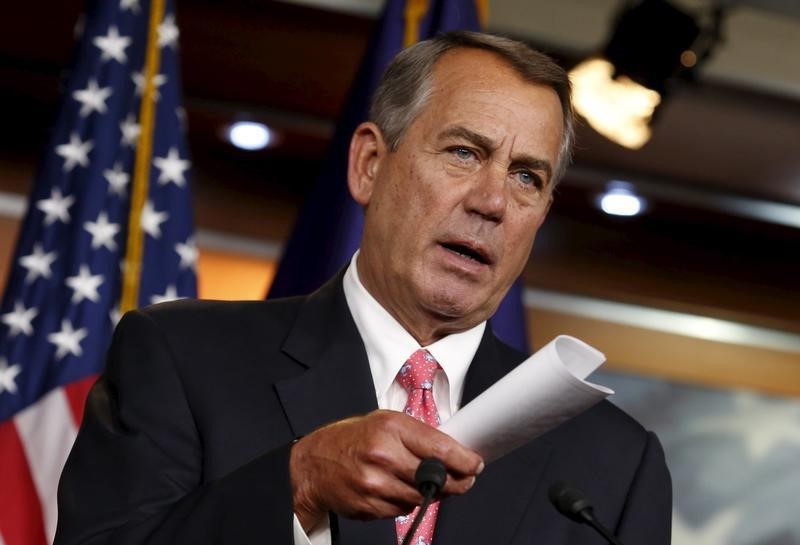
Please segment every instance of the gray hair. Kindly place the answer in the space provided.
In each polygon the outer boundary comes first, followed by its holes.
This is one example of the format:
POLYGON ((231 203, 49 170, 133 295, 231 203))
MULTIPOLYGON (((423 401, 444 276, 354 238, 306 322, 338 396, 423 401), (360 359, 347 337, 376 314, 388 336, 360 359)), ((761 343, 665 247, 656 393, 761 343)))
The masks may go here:
POLYGON ((524 43, 500 36, 475 32, 458 31, 442 34, 431 39, 419 42, 401 52, 394 58, 385 71, 373 98, 368 117, 381 129, 390 149, 395 152, 406 130, 421 112, 427 103, 432 91, 432 73, 435 64, 444 53, 459 48, 473 48, 491 52, 501 57, 526 81, 552 88, 559 97, 563 116, 563 131, 560 148, 553 175, 553 187, 561 179, 570 161, 574 136, 574 117, 571 101, 571 86, 567 73, 548 56, 532 49, 524 43))

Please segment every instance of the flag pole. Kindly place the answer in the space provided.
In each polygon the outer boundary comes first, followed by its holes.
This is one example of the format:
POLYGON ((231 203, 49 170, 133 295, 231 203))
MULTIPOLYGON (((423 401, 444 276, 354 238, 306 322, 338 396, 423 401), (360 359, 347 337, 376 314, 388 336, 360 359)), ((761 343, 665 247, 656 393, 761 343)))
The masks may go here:
POLYGON ((150 177, 150 166, 152 151, 155 104, 155 77, 158 72, 160 58, 158 40, 158 27, 164 16, 164 0, 152 0, 149 20, 142 100, 140 107, 140 120, 141 130, 137 144, 132 186, 126 252, 124 261, 120 309, 122 313, 137 308, 140 282, 144 235, 141 225, 141 213, 146 200, 150 177))

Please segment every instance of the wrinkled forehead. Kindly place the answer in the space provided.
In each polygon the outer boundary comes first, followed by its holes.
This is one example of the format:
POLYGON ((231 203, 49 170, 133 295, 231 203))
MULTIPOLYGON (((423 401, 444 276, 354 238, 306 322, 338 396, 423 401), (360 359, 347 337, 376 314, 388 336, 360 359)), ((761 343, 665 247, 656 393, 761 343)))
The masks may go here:
POLYGON ((494 81, 501 75, 506 78, 522 82, 523 78, 517 73, 509 62, 498 54, 481 49, 466 47, 461 47, 443 53, 433 66, 430 82, 432 89, 439 89, 451 85, 458 85, 465 81, 485 82, 494 81))
POLYGON ((554 89, 547 85, 526 80, 503 58, 493 53, 474 49, 461 49, 445 53, 435 66, 428 98, 417 122, 436 132, 447 130, 451 124, 458 124, 498 141, 512 135, 524 141, 533 143, 542 152, 551 152, 557 154, 563 130, 563 117, 559 98, 554 89))
POLYGON ((435 63, 428 84, 426 106, 433 104, 434 108, 458 106, 451 99, 461 98, 474 94, 500 92, 513 93, 519 96, 528 95, 530 100, 527 106, 533 110, 544 108, 555 108, 559 116, 563 117, 562 105, 555 89, 544 83, 527 79, 505 58, 494 52, 467 47, 446 51, 435 63), (556 100, 540 100, 541 96, 550 96, 556 100), (432 100, 435 96, 440 99, 438 103, 432 100))

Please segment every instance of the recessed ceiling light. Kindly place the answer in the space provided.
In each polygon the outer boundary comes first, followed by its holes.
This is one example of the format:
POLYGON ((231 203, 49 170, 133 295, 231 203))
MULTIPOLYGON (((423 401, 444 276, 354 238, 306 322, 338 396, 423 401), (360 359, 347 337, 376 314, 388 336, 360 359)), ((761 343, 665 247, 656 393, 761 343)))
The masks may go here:
POLYGON ((606 192, 600 195, 598 199, 598 205, 604 212, 610 215, 623 216, 634 216, 643 212, 646 207, 646 203, 645 199, 635 193, 631 184, 624 182, 616 181, 609 183, 606 192))
POLYGON ((240 149, 247 150, 257 150, 267 148, 273 139, 272 133, 268 127, 261 123, 240 121, 232 124, 228 131, 228 138, 232 145, 240 149))

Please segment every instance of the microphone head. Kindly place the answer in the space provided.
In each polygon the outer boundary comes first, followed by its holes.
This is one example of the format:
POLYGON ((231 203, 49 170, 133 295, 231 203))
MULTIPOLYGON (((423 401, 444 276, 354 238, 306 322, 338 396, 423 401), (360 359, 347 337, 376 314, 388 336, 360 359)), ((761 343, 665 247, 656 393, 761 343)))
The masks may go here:
POLYGON ((578 522, 586 522, 586 517, 582 514, 587 510, 591 511, 592 507, 589 501, 585 497, 582 492, 574 488, 565 482, 559 481, 551 485, 548 495, 551 502, 562 514, 578 522))
POLYGON ((447 476, 447 472, 443 462, 436 458, 425 458, 419 465, 415 474, 415 483, 418 489, 422 489, 423 485, 434 485, 436 493, 444 486, 447 476))

